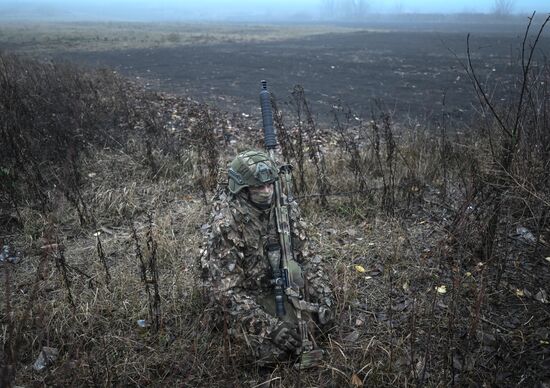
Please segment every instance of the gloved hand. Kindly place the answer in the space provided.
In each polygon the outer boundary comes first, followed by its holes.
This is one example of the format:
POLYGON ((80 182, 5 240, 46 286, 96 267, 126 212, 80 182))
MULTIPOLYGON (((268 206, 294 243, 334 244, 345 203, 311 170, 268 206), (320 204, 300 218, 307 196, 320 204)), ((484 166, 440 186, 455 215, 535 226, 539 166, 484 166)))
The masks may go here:
POLYGON ((332 321, 333 317, 332 316, 332 312, 329 308, 323 307, 319 307, 318 316, 319 323, 322 325, 325 325, 332 321))
POLYGON ((301 347, 301 338, 298 332, 297 327, 289 323, 283 322, 271 333, 271 338, 274 344, 281 349, 290 352, 294 352, 301 347))

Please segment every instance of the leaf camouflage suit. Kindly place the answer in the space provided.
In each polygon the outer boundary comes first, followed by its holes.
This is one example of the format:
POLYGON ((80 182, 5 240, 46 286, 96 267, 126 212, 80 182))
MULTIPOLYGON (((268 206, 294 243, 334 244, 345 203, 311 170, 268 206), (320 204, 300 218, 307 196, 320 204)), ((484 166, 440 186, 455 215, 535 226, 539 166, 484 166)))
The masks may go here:
POLYGON ((251 202, 247 189, 235 193, 222 193, 213 206, 210 222, 203 226, 205 237, 205 246, 201 254, 202 279, 212 317, 221 325, 225 320, 231 340, 247 347, 257 362, 261 364, 293 359, 297 353, 293 346, 286 346, 280 328, 289 328, 291 335, 297 324, 296 307, 300 308, 302 319, 307 320, 310 334, 331 320, 332 293, 321 265, 320 256, 311 256, 307 250, 306 225, 300 217, 298 203, 292 202, 289 209, 294 257, 290 264, 294 282, 291 287, 300 297, 295 299, 284 296, 286 315, 278 318, 275 313, 275 303, 271 268, 266 255, 266 248, 271 244, 278 244, 274 206, 260 209, 251 202))

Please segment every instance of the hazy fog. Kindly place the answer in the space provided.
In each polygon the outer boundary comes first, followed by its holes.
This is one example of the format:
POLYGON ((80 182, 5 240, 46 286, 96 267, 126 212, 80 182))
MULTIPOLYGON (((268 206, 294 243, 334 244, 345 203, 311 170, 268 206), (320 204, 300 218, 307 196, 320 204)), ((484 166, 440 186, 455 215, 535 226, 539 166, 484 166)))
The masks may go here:
MULTIPOLYGON (((378 13, 491 13, 495 11, 495 0, 468 0, 448 2, 437 0, 416 1, 412 0, 235 0, 132 0, 83 0, 79 1, 57 0, 0 0, 0 20, 6 21, 29 20, 109 20, 122 21, 197 20, 252 20, 256 21, 269 20, 301 20, 308 21, 336 19, 344 20, 352 18, 356 20, 378 13)), ((510 5, 505 13, 530 13, 535 10, 540 13, 550 12, 549 0, 502 1, 510 5)))

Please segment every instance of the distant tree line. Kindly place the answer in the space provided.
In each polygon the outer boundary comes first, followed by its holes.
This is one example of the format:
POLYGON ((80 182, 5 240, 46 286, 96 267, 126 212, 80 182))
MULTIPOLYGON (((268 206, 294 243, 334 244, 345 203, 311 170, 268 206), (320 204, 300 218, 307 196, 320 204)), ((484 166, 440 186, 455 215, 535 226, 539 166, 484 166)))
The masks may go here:
POLYGON ((492 9, 494 14, 500 16, 508 15, 512 14, 514 8, 515 2, 514 0, 495 0, 493 5, 493 9, 492 9))
MULTIPOLYGON (((371 9, 371 5, 375 5, 376 1, 366 0, 320 0, 320 10, 321 18, 326 19, 351 21, 356 20, 360 20, 366 17, 368 13, 371 9)), ((493 5, 491 9, 491 13, 497 16, 503 16, 510 15, 513 13, 516 2, 515 0, 493 0, 493 5)))
POLYGON ((330 19, 359 20, 366 16, 369 10, 369 2, 366 0, 321 0, 321 15, 323 18, 330 19))

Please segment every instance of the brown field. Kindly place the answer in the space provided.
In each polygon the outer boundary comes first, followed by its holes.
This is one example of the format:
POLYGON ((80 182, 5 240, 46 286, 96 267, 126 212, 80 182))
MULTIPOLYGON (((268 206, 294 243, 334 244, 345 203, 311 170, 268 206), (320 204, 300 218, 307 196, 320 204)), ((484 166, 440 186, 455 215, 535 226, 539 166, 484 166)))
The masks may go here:
MULTIPOLYGON (((53 25, 33 25, 18 29, 5 27, 3 46, 47 58, 70 61, 88 66, 112 68, 127 76, 138 79, 151 89, 187 96, 234 112, 254 115, 258 113, 257 93, 259 80, 268 79, 276 96, 287 102, 289 93, 295 84, 304 86, 313 111, 325 124, 332 120, 331 110, 334 105, 347 105, 360 117, 370 118, 372 110, 380 104, 398 120, 419 120, 425 123, 440 119, 442 114, 447 114, 460 125, 464 122, 469 123, 479 103, 466 70, 466 36, 471 32, 471 49, 473 65, 485 86, 503 103, 511 100, 517 75, 524 21, 520 19, 508 24, 443 23, 375 24, 369 27, 328 25, 229 25, 198 24, 193 25, 125 24, 53 25)), ((541 43, 541 52, 549 52, 550 45, 545 40, 541 43)))

